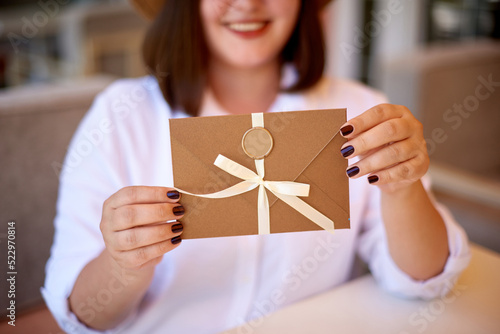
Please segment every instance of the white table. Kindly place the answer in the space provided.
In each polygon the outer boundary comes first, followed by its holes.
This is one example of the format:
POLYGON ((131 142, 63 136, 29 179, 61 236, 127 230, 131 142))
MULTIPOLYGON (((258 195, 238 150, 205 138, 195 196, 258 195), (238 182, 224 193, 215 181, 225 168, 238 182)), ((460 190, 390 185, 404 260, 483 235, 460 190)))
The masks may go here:
POLYGON ((356 333, 385 334, 441 333, 460 334, 500 334, 500 254, 478 246, 472 246, 472 262, 461 276, 453 291, 446 297, 429 301, 400 299, 391 295, 379 288, 371 275, 361 277, 333 290, 289 306, 270 315, 226 332, 228 334, 277 334, 281 333, 292 334, 356 333))

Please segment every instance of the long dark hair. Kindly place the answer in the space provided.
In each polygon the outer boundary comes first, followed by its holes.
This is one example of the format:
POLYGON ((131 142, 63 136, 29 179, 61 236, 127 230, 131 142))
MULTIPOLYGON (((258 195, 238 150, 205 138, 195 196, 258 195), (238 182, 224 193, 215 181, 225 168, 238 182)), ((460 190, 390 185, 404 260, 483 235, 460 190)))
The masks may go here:
MULTIPOLYGON (((208 48, 203 34, 199 6, 199 0, 166 0, 163 8, 151 25, 145 37, 143 45, 143 55, 145 63, 149 72, 156 77, 164 97, 171 107, 182 109, 189 115, 196 116, 199 110, 203 93, 206 83, 206 74, 208 62, 208 48)), ((281 55, 282 62, 293 63, 298 73, 298 79, 293 86, 286 88, 288 92, 300 91, 311 87, 318 82, 323 73, 325 61, 325 50, 323 33, 319 22, 317 1, 310 1, 302 0, 298 21, 294 30, 281 55)))

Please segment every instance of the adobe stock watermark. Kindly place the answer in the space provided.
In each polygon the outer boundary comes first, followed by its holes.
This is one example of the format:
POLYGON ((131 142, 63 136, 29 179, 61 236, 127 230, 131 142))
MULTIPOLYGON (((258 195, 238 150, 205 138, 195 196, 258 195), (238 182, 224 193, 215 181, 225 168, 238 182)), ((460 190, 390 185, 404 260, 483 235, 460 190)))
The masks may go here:
POLYGON ((331 234, 327 234, 326 237, 316 238, 317 244, 312 250, 312 254, 306 257, 299 263, 294 265, 287 271, 283 275, 281 279, 282 283, 281 287, 273 289, 267 299, 256 301, 252 304, 255 311, 249 316, 253 319, 247 322, 242 318, 237 319, 238 323, 244 324, 237 329, 237 334, 250 334, 254 332, 256 328, 260 327, 268 316, 287 301, 286 291, 297 291, 302 285, 312 274, 316 272, 322 263, 327 261, 340 246, 340 243, 335 242, 331 234))
POLYGON ((478 83, 474 91, 469 95, 465 97, 461 103, 456 103, 444 112, 442 118, 448 128, 437 127, 432 130, 430 134, 430 138, 426 138, 427 149, 429 157, 434 153, 438 145, 443 143, 448 140, 450 130, 457 131, 462 125, 464 119, 468 119, 473 113, 479 109, 481 102, 490 98, 500 85, 500 81, 494 81, 493 75, 489 74, 486 79, 483 75, 477 76, 478 83))
POLYGON ((354 36, 351 43, 343 42, 339 45, 342 53, 349 63, 351 62, 353 54, 354 55, 360 54, 362 50, 370 43, 371 39, 380 35, 384 29, 389 26, 394 16, 400 14, 404 8, 404 2, 409 0, 390 0, 387 7, 379 10, 375 10, 371 11, 372 19, 362 27, 354 26, 354 36))
POLYGON ((23 44, 28 44, 31 39, 35 37, 40 31, 44 27, 60 12, 61 6, 67 5, 70 1, 68 0, 40 0, 36 3, 40 9, 30 16, 31 17, 24 16, 20 19, 22 23, 21 30, 21 35, 13 32, 8 32, 7 37, 16 54, 19 52, 19 47, 23 44))
POLYGON ((447 281, 446 284, 451 291, 444 297, 434 299, 411 314, 408 318, 408 323, 412 328, 409 330, 399 332, 399 334, 403 334, 422 333, 427 330, 430 324, 438 319, 445 311, 448 305, 456 301, 457 298, 465 291, 467 287, 463 285, 457 284, 455 285, 452 281, 447 281))

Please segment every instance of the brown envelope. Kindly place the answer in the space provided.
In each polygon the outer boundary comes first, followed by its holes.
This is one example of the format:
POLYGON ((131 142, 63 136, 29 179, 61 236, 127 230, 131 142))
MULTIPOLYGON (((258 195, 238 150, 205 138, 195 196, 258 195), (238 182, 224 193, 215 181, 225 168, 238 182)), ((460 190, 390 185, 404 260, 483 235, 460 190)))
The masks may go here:
MULTIPOLYGON (((340 148, 346 140, 339 134, 339 130, 346 120, 346 109, 328 109, 285 112, 264 113, 264 126, 272 135, 274 142, 273 149, 265 159, 265 181, 292 181, 310 184, 309 196, 300 198, 333 221, 336 229, 349 228, 349 198, 348 179, 346 175, 347 160, 340 155, 340 148)), ((188 192, 199 194, 211 193, 225 189, 242 181, 214 165, 215 158, 220 154, 256 172, 255 161, 246 155, 242 147, 242 138, 246 131, 252 127, 252 115, 239 115, 183 118, 170 120, 170 131, 174 182, 174 186, 188 192)), ((182 194, 181 202, 187 212, 181 220, 184 225, 183 239, 245 235, 258 234, 257 202, 258 196, 258 187, 246 193, 223 199, 208 199, 182 194)), ((319 226, 266 190, 269 199, 270 213, 270 229, 272 233, 320 230, 319 226)))

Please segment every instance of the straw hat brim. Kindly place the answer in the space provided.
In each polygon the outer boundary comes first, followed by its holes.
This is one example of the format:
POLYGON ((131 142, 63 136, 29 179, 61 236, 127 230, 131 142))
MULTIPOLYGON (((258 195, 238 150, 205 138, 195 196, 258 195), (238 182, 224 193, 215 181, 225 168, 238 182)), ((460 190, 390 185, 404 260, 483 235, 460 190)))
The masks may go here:
MULTIPOLYGON (((149 20, 153 20, 160 11, 162 7, 166 0, 130 0, 135 9, 143 16, 149 20)), ((322 8, 332 0, 317 0, 319 4, 319 8, 322 8)), ((185 0, 178 0, 183 1, 185 0)))

